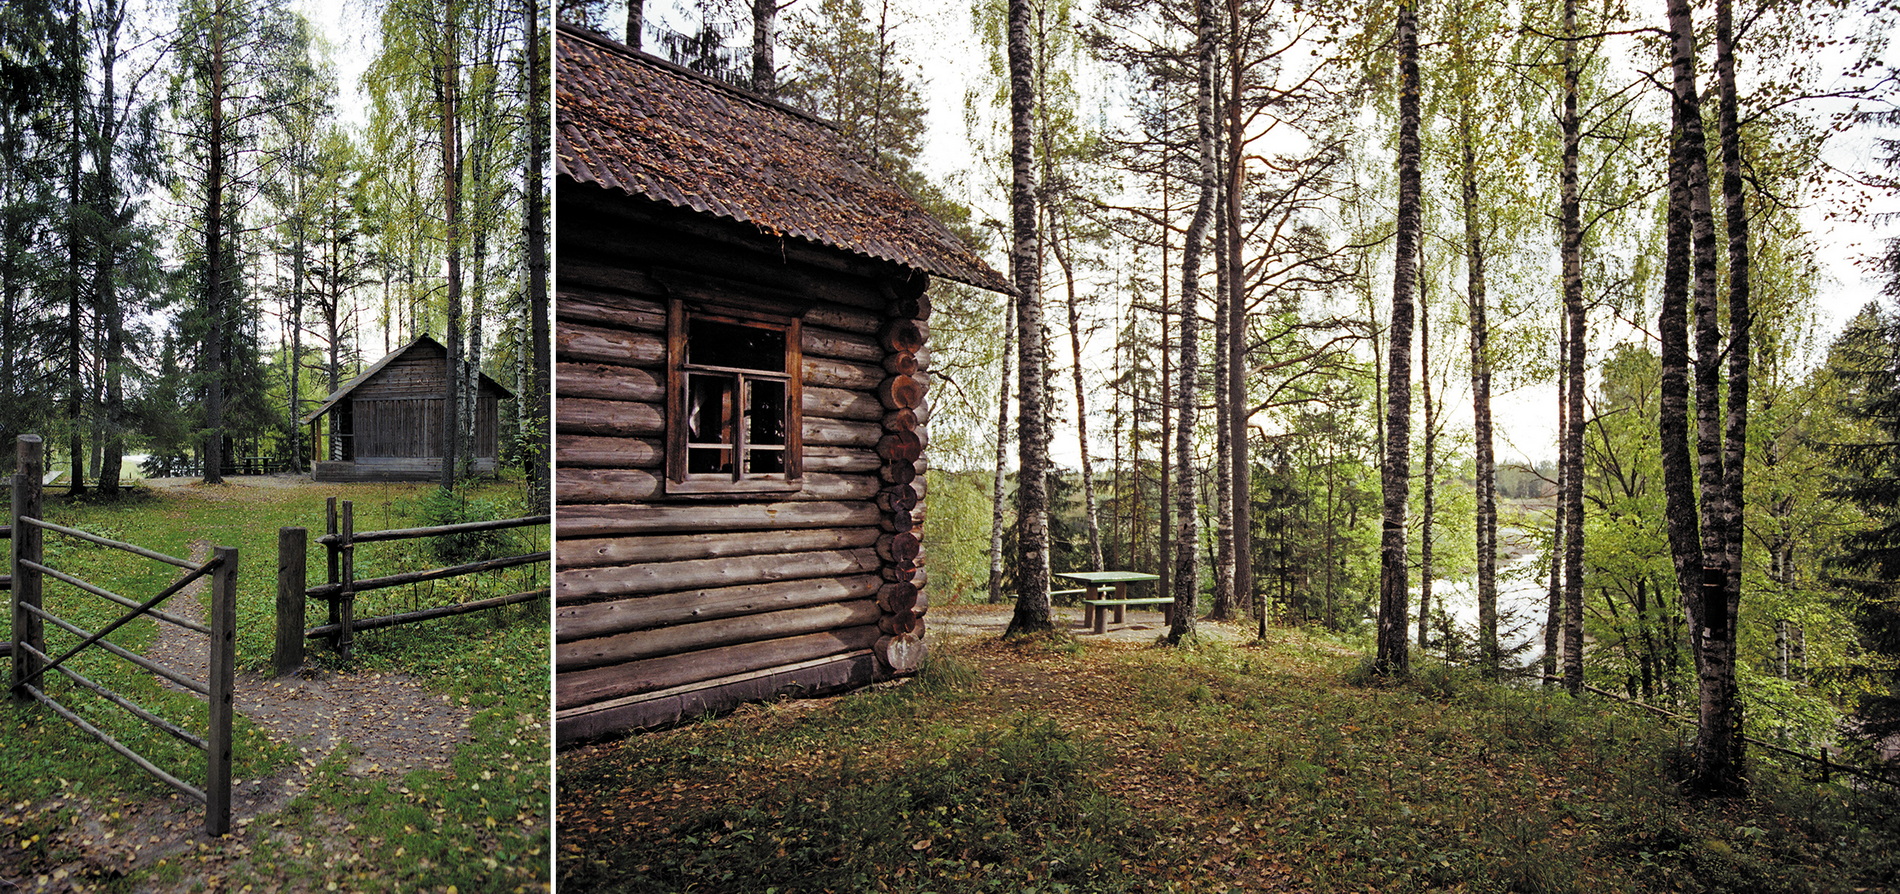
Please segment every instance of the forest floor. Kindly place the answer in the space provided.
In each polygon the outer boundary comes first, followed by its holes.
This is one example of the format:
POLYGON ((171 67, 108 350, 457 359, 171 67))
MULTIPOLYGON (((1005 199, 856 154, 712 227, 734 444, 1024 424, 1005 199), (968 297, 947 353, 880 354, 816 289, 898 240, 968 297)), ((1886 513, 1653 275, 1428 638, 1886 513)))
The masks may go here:
MULTIPOLYGON (((321 524, 325 497, 353 499, 363 528, 427 523, 421 498, 433 485, 316 486, 287 476, 256 476, 213 487, 182 479, 161 479, 116 501, 49 499, 48 518, 176 555, 203 558, 214 543, 239 548, 239 649, 231 835, 214 839, 203 834, 203 808, 160 784, 42 707, 0 706, 0 891, 277 891, 546 890, 547 843, 546 603, 364 634, 350 663, 314 646, 301 673, 269 678, 277 526, 321 524)), ((161 586, 176 569, 48 536, 50 563, 134 596, 161 586)), ((203 701, 120 661, 81 655, 85 672, 188 727, 204 723, 203 701)), ((78 690, 61 687, 59 697, 186 780, 202 778, 203 759, 78 690)), ((112 635, 115 642, 199 679, 205 674, 204 637, 181 628, 139 621, 112 635)), ((48 601, 94 630, 121 609, 48 584, 48 601)), ((445 587, 427 592, 386 591, 358 604, 364 616, 460 599, 445 587)), ((427 551, 393 549, 359 555, 359 576, 438 564, 427 551)), ((476 512, 514 514, 509 484, 471 487, 471 505, 476 512)), ((203 618, 202 586, 194 585, 164 605, 175 616, 203 618)), ((487 582, 518 590, 520 580, 487 582)))
POLYGON ((1411 683, 1383 688, 1354 683, 1364 676, 1359 646, 1275 628, 1264 645, 1240 628, 1202 625, 1212 635, 1185 649, 1154 645, 1155 629, 1002 641, 1008 606, 932 608, 933 656, 917 678, 840 697, 751 705, 725 717, 560 752, 557 882, 565 890, 670 891, 1888 891, 1900 875, 1900 829, 1892 798, 1814 782, 1769 764, 1759 766, 1752 798, 1707 804, 1683 798, 1672 781, 1682 733, 1610 701, 1485 684, 1442 666, 1421 666, 1411 683))

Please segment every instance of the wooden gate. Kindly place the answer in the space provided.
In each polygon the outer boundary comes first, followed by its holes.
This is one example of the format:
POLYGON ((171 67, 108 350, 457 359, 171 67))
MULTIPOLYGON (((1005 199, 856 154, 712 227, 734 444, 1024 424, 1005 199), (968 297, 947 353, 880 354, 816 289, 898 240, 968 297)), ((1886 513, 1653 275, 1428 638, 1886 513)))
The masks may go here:
POLYGON ((207 807, 205 827, 210 835, 224 835, 230 828, 231 726, 233 707, 237 549, 217 546, 210 561, 197 563, 42 520, 43 445, 38 435, 22 435, 18 442, 18 470, 12 481, 12 674, 10 692, 15 702, 40 702, 152 775, 207 807), (143 721, 206 753, 206 780, 200 789, 157 766, 47 693, 43 680, 54 671, 143 721), (141 603, 44 564, 43 540, 49 531, 179 567, 185 572, 159 593, 141 603), (71 669, 66 663, 90 647, 107 652, 209 700, 208 726, 203 735, 190 731, 71 669), (210 637, 207 680, 199 680, 112 643, 105 638, 130 621, 144 616, 210 637), (47 578, 132 609, 95 633, 44 608, 43 588, 47 578), (165 612, 158 607, 192 583, 209 575, 212 582, 212 602, 208 625, 165 612), (44 637, 48 623, 79 640, 56 657, 50 655, 44 637))
POLYGON ((296 527, 279 528, 277 618, 273 664, 279 677, 303 665, 306 638, 325 638, 336 653, 348 658, 356 632, 484 610, 547 597, 550 590, 546 587, 497 597, 367 619, 355 617, 355 600, 358 593, 550 561, 549 550, 433 569, 362 579, 356 578, 356 548, 362 544, 545 525, 551 520, 547 515, 429 527, 365 532, 354 530, 353 502, 331 497, 326 504, 326 532, 318 541, 326 547, 326 583, 309 587, 306 565, 307 530, 296 527), (305 630, 307 604, 312 597, 328 603, 328 623, 305 630))

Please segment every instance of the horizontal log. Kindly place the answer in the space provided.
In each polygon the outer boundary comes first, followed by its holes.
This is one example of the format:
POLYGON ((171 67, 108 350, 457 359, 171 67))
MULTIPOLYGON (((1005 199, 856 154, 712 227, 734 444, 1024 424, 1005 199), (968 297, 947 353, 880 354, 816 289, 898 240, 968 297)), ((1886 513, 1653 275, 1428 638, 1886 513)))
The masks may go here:
POLYGON ((914 354, 923 348, 926 342, 925 331, 914 319, 895 318, 887 321, 881 328, 878 338, 879 343, 889 352, 914 354))
POLYGON ((556 433, 568 434, 637 437, 658 437, 665 433, 665 421, 662 411, 656 405, 632 402, 563 397, 556 400, 556 433))
POLYGON ((915 463, 896 462, 884 464, 880 468, 880 479, 890 485, 906 485, 915 479, 917 472, 915 463))
POLYGON ((751 615, 811 605, 836 603, 873 597, 883 582, 874 573, 694 590, 574 605, 558 605, 555 612, 555 640, 565 642, 694 622, 751 615))
POLYGON ((663 364, 666 358, 664 336, 657 333, 635 332, 576 323, 563 323, 556 328, 555 352, 558 360, 586 363, 590 362, 632 366, 651 366, 663 364))
POLYGON ((922 400, 925 392, 925 386, 922 380, 911 376, 893 375, 880 382, 876 392, 878 399, 886 409, 897 410, 916 407, 922 400))
POLYGON ((765 614, 707 621, 651 630, 634 631, 613 636, 558 644, 554 653, 557 673, 661 657, 716 647, 877 624, 883 613, 872 599, 857 601, 790 609, 765 614))
POLYGON ((674 592, 692 589, 720 588, 759 583, 864 574, 877 570, 880 560, 875 549, 858 549, 757 555, 567 569, 558 570, 554 581, 560 602, 600 598, 674 592))
POLYGON ((915 584, 910 582, 887 583, 879 589, 876 600, 880 608, 888 612, 896 612, 907 611, 915 606, 919 591, 915 584))
POLYGON ((587 296, 602 292, 634 295, 655 299, 664 296, 663 286, 652 278, 642 269, 624 264, 605 261, 598 255, 584 251, 561 257, 556 305, 556 315, 565 315, 571 296, 587 296))
POLYGON ((830 387, 869 392, 876 388, 888 375, 880 364, 868 364, 828 358, 805 356, 802 362, 804 381, 808 386, 830 387))
POLYGON ((802 295, 821 295, 884 313, 890 296, 889 282, 897 272, 893 264, 794 240, 762 236, 752 227, 699 215, 664 212, 657 216, 621 200, 606 199, 607 191, 587 185, 561 183, 556 186, 563 217, 558 249, 564 261, 583 252, 613 263, 690 270, 709 276, 755 283, 802 295), (708 251, 707 239, 719 243, 719 250, 708 251), (638 234, 637 240, 628 238, 629 229, 638 234))
POLYGON ((866 648, 878 640, 879 632, 874 624, 861 627, 728 646, 556 675, 556 709, 565 709, 613 698, 659 690, 724 676, 820 658, 866 648))
MULTIPOLYGON (((557 317, 563 323, 582 323, 636 331, 663 333, 667 330, 667 311, 665 305, 655 299, 570 291, 564 288, 557 298, 557 317)), ((566 269, 563 265, 562 276, 566 276, 566 269)))
POLYGON ((917 432, 884 432, 876 442, 876 448, 879 456, 889 462, 914 462, 922 456, 924 446, 921 434, 917 432))
POLYGON ((894 484, 880 490, 876 497, 876 502, 880 509, 887 511, 908 511, 914 508, 921 498, 916 487, 912 484, 894 484))
POLYGON ((895 635, 914 634, 923 627, 923 615, 907 610, 902 612, 881 614, 877 621, 880 631, 888 635, 895 635))
MULTIPOLYGON (((663 476, 649 469, 557 468, 555 472, 555 494, 562 505, 589 503, 627 503, 666 497, 663 476)), ((812 500, 857 501, 875 498, 882 484, 876 476, 810 473, 795 482, 796 490, 781 493, 778 499, 798 501, 812 500)))
POLYGON ((879 421, 886 412, 872 394, 861 391, 816 387, 803 388, 801 405, 805 419, 822 418, 835 418, 859 421, 879 421))
POLYGON ((660 370, 601 363, 562 362, 554 364, 554 388, 560 399, 583 398, 640 402, 658 405, 664 401, 664 375, 660 370))
POLYGON ((881 535, 876 546, 877 555, 886 562, 904 566, 913 566, 921 550, 921 539, 914 533, 905 532, 881 535))
POLYGON ((885 465, 883 460, 877 456, 874 450, 868 448, 834 447, 823 447, 813 446, 808 435, 803 460, 803 467, 808 472, 851 473, 876 473, 885 465))
POLYGON ((804 420, 801 428, 806 447, 861 448, 874 448, 885 433, 880 423, 836 419, 810 418, 804 420))
POLYGON ((910 319, 921 322, 929 320, 932 310, 932 303, 927 290, 917 290, 912 295, 901 289, 888 292, 887 316, 910 319))
POLYGON ((873 646, 873 650, 880 660, 896 674, 913 674, 921 668, 927 656, 927 647, 921 625, 916 631, 901 635, 880 637, 873 646))
POLYGON ((800 348, 803 355, 810 357, 821 357, 867 364, 880 364, 887 352, 872 338, 859 334, 822 328, 812 325, 801 326, 800 348))
POLYGON ((886 372, 896 375, 914 376, 919 373, 921 366, 915 353, 910 351, 902 351, 885 354, 882 364, 886 372))
POLYGON ((561 433, 555 436, 555 464, 560 467, 583 468, 621 468, 654 469, 662 465, 664 456, 660 440, 656 437, 645 438, 581 435, 561 433))
POLYGON ((730 531, 773 531, 782 529, 875 526, 880 513, 873 503, 867 502, 790 502, 726 504, 609 504, 562 507, 556 516, 556 534, 563 539, 633 534, 730 531))
POLYGON ((766 537, 737 534, 691 534, 593 539, 561 542, 557 560, 562 570, 608 565, 724 558, 769 554, 798 553, 825 550, 846 550, 874 546, 878 532, 872 527, 780 531, 766 537))

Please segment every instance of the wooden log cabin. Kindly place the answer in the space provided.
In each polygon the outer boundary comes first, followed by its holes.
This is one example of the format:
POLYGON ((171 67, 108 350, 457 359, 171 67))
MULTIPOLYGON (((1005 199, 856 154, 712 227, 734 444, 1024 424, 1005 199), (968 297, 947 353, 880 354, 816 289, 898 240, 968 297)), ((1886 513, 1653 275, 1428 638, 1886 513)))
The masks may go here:
POLYGON ((932 275, 1003 292, 1010 285, 886 178, 843 146, 835 127, 794 109, 727 86, 586 32, 562 27, 557 35, 556 564, 556 738, 565 743, 669 723, 777 695, 830 693, 915 671, 924 657, 924 498, 928 285, 932 275))
MULTIPOLYGON (((442 470, 444 407, 448 365, 446 347, 425 334, 379 360, 328 397, 301 421, 310 427, 314 480, 325 482, 438 480, 442 470)), ((478 474, 495 474, 499 461, 499 402, 514 395, 485 374, 479 376, 471 470, 478 474)))

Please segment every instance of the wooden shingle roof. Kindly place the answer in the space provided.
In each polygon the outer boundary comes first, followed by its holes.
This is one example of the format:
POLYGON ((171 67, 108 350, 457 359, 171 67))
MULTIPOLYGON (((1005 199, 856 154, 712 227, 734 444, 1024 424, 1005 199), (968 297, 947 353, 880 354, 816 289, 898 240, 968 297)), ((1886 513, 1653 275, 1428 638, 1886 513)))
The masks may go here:
POLYGON ((572 179, 669 205, 755 226, 765 233, 792 237, 996 291, 1013 292, 1012 286, 891 181, 842 144, 837 129, 818 118, 705 77, 584 30, 562 26, 557 33, 557 171, 572 179))

